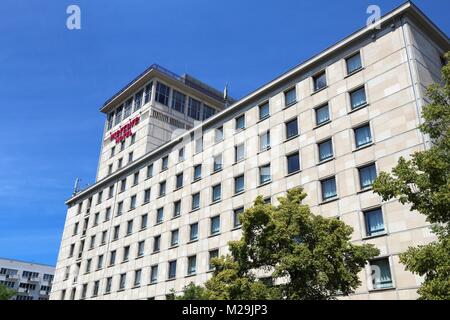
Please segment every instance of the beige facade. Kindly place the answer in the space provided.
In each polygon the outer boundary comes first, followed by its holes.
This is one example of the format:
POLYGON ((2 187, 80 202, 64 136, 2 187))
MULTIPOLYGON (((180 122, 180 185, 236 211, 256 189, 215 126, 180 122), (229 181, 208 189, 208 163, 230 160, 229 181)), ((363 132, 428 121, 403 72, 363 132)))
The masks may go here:
MULTIPOLYGON (((185 113, 175 116, 170 104, 166 106, 158 102, 153 88, 152 99, 129 117, 140 115, 140 123, 131 129, 137 135, 134 144, 130 144, 131 136, 125 140, 125 149, 111 156, 111 148, 120 146, 109 139, 109 134, 128 120, 110 129, 106 126, 96 184, 70 198, 51 299, 162 299, 173 289, 179 293, 189 282, 202 283, 210 277, 209 260, 211 254, 226 254, 228 241, 240 238, 240 230, 235 219, 235 210, 250 207, 257 195, 263 195, 273 203, 290 188, 302 185, 308 194, 306 201, 315 213, 330 217, 338 217, 354 228, 352 241, 356 243, 374 243, 382 253, 371 265, 378 265, 382 275, 370 276, 370 265, 360 275, 362 284, 349 299, 414 299, 421 280, 405 270, 398 260, 398 254, 410 246, 428 243, 434 239, 424 218, 396 201, 382 202, 379 196, 373 194, 367 181, 376 172, 387 171, 396 163, 398 158, 426 148, 427 141, 417 128, 421 121, 419 116, 422 105, 426 102, 423 94, 427 85, 440 79, 441 56, 449 47, 448 39, 413 4, 407 3, 382 18, 381 29, 364 28, 255 91, 204 121, 196 122, 185 113), (194 128, 184 133, 165 122, 170 116, 194 128), (116 163, 120 157, 125 158, 130 149, 135 153, 132 161, 117 169, 116 163), (195 179, 197 166, 201 164, 201 178, 195 179), (265 138, 266 132, 270 132, 270 148, 265 138), (113 163, 113 170, 108 174, 108 166, 113 163), (155 115, 154 109, 166 116, 155 115), (328 120, 325 111, 328 104, 328 120)), ((108 114, 150 82, 162 81, 179 91, 219 110, 223 109, 223 101, 152 70, 131 84, 103 107, 102 111, 108 114)))

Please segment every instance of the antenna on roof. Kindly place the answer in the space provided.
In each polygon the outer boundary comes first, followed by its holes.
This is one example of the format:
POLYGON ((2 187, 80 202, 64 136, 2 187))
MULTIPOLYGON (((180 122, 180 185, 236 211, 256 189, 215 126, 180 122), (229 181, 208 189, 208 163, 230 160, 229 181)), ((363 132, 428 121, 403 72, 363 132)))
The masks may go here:
POLYGON ((227 83, 224 88, 223 94, 223 98, 225 102, 225 108, 229 107, 228 106, 228 83, 227 83))
POLYGON ((79 184, 81 180, 80 178, 79 180, 78 176, 75 180, 73 195, 74 195, 79 192, 79 184))

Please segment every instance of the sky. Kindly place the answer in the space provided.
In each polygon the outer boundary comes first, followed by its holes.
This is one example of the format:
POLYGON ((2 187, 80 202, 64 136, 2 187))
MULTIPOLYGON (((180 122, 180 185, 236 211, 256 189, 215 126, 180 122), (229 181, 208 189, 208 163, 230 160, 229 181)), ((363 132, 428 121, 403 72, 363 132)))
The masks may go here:
MULTIPOLYGON (((0 109, 2 113, 0 134, 0 257, 55 265, 67 209, 64 203, 71 195, 76 177, 82 178, 82 183, 93 183, 95 178, 105 116, 99 112, 99 106, 154 62, 178 74, 188 73, 221 90, 228 82, 230 95, 236 98, 242 97, 286 71, 364 26, 368 15, 365 11, 370 4, 377 4, 383 14, 402 4, 402 0, 343 0, 339 1, 233 0, 222 1, 200 0, 166 0, 162 1, 136 0, 42 0, 38 1, 2 0, 0 4, 0 109), (70 30, 66 28, 67 7, 74 4, 81 8, 81 30, 70 30)), ((442 30, 448 35, 450 30, 450 0, 416 0, 415 4, 442 30)))

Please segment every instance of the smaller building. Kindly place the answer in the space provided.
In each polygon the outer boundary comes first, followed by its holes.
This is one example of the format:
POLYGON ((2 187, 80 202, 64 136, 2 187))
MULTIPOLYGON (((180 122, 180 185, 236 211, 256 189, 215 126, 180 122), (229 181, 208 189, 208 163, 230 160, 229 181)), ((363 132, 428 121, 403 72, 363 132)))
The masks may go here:
POLYGON ((0 258, 0 284, 1 284, 15 291, 16 295, 11 298, 11 300, 48 300, 54 276, 55 267, 47 265, 27 262, 3 258, 0 258))

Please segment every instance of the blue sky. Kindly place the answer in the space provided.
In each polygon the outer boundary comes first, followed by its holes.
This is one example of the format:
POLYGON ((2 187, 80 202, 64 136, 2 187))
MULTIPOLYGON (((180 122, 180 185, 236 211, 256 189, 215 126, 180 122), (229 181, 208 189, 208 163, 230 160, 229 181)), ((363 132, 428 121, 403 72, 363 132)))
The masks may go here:
MULTIPOLYGON (((66 212, 64 202, 71 194, 75 177, 80 177, 85 182, 94 182, 105 116, 98 111, 101 104, 152 63, 157 63, 179 74, 188 73, 220 89, 228 82, 230 95, 238 99, 302 61, 317 53, 363 26, 367 18, 366 9, 369 4, 378 4, 384 14, 404 1, 349 0, 335 1, 253 1, 169 0, 159 1, 137 0, 87 0, 83 1, 45 0, 36 1, 2 0, 0 6, 0 107, 3 119, 0 130, 0 256, 55 265, 66 212), (81 7, 81 30, 67 30, 66 25, 66 9, 72 3, 81 7)), ((444 31, 449 35, 450 23, 448 16, 450 5, 448 0, 422 0, 414 2, 444 31)))

